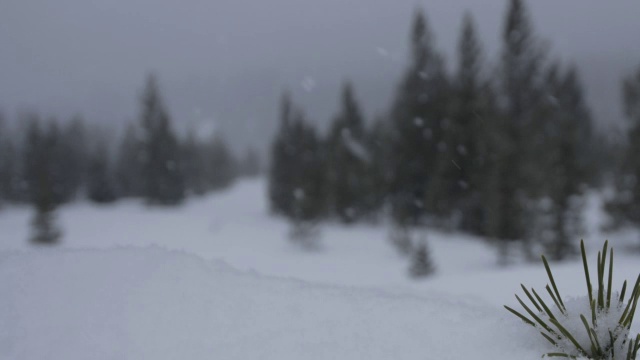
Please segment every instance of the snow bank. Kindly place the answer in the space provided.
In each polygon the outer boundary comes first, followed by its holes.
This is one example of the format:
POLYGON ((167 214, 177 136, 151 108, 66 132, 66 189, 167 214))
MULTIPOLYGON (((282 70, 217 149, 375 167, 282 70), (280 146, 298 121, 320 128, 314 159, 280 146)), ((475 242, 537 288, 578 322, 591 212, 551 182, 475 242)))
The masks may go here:
POLYGON ((547 347, 527 329, 501 309, 444 296, 400 296, 374 290, 314 285, 300 281, 279 279, 238 271, 219 261, 208 261, 189 254, 152 247, 143 249, 81 250, 55 250, 35 252, 0 252, 0 359, 24 360, 127 359, 186 359, 279 359, 386 359, 538 359, 547 347))

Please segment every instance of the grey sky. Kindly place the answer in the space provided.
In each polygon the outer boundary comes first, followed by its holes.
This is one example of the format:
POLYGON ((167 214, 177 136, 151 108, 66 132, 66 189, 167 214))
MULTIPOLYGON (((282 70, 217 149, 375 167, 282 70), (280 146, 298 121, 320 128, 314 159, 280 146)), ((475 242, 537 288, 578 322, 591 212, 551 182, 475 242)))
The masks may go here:
MULTIPOLYGON (((351 78, 368 115, 372 115, 385 109, 403 66, 410 20, 418 3, 424 8, 437 37, 437 44, 452 61, 463 10, 470 9, 475 17, 490 59, 497 55, 500 28, 507 1, 501 0, 434 0, 418 2, 410 0, 17 0, 1 0, 0 5, 0 107, 11 117, 22 109, 35 108, 43 114, 55 114, 63 118, 79 112, 92 121, 119 124, 136 117, 138 95, 146 74, 152 70, 158 72, 165 97, 176 122, 184 125, 213 118, 238 147, 254 142, 261 146, 267 143, 276 123, 278 100, 282 89, 290 87, 296 100, 304 105, 314 122, 325 123, 335 110, 339 85, 344 78, 351 78)), ((549 41, 553 53, 578 63, 597 117, 603 124, 620 121, 619 80, 640 62, 640 2, 636 0, 537 0, 529 2, 537 32, 549 41)))

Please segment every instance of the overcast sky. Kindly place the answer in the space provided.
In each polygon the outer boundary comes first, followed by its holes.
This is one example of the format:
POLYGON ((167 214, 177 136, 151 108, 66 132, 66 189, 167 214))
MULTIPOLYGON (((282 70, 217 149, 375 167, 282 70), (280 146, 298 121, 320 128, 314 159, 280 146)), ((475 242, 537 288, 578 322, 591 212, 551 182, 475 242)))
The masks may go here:
MULTIPOLYGON (((154 71, 159 75, 164 95, 175 121, 183 126, 211 120, 216 122, 238 148, 254 142, 261 146, 267 143, 276 124, 278 100, 283 89, 290 88, 296 100, 304 105, 313 121, 325 124, 335 111, 340 83, 346 78, 352 79, 367 114, 373 115, 386 109, 405 62, 407 37, 413 12, 419 4, 425 11, 437 38, 437 46, 452 60, 463 11, 468 8, 475 16, 489 59, 495 58, 499 47, 499 34, 507 1, 499 0, 215 0, 0 0, 0 106, 9 117, 24 109, 36 109, 42 114, 54 114, 63 119, 79 112, 89 120, 105 123, 121 124, 136 117, 138 96, 147 72, 154 71)), ((538 35, 549 41, 553 53, 579 65, 595 113, 600 123, 609 124, 620 120, 619 83, 640 61, 640 0, 537 0, 528 2, 538 35)))

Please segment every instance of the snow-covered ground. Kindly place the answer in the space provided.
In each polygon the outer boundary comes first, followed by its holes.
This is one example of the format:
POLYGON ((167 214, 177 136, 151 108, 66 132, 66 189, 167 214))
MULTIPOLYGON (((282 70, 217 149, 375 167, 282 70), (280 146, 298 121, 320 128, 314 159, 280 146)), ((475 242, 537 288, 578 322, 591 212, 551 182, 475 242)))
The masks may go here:
MULTIPOLYGON (((542 338, 502 308, 502 304, 518 307, 513 294, 519 292, 520 283, 543 290, 547 277, 540 263, 497 268, 495 249, 479 239, 460 234, 429 231, 427 236, 437 270, 436 276, 418 282, 407 277, 408 262, 389 245, 386 225, 345 227, 334 223, 321 228, 321 249, 313 252, 304 251, 289 243, 287 222, 268 214, 263 180, 250 180, 237 183, 230 191, 192 200, 177 209, 148 208, 133 200, 102 208, 79 202, 61 209, 59 219, 65 235, 62 245, 51 249, 31 247, 27 241, 31 214, 28 208, 8 208, 0 212, 0 359, 156 359, 463 359, 536 359, 551 349, 542 338)), ((624 279, 636 280, 640 254, 631 250, 632 232, 609 238, 617 251, 614 279, 618 288, 624 279)), ((580 261, 552 264, 560 290, 566 298, 586 293, 580 261)), ((587 244, 593 255, 605 238, 599 231, 600 215, 595 195, 588 213, 590 234, 587 244)))

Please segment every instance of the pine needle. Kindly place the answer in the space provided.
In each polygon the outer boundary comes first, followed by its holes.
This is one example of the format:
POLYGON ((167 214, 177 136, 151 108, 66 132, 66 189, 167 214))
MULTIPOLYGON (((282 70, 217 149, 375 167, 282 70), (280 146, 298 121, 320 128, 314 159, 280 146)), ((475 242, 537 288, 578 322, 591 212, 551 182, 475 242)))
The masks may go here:
POLYGON ((546 259, 543 254, 542 258, 544 265, 551 283, 553 287, 555 293, 557 297, 558 302, 563 306, 560 308, 566 311, 566 309, 562 300, 560 294, 558 290, 552 274, 548 263, 546 259))
POLYGON ((584 269, 587 285, 589 299, 590 303, 593 299, 593 293, 588 266, 586 253, 585 251, 584 240, 581 240, 581 251, 583 262, 584 269))

